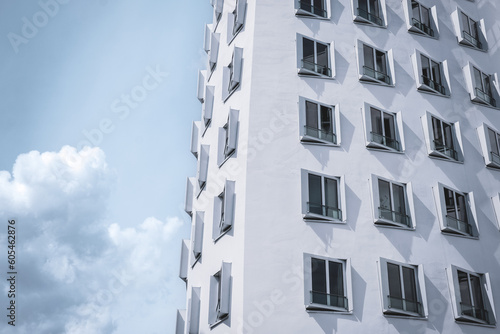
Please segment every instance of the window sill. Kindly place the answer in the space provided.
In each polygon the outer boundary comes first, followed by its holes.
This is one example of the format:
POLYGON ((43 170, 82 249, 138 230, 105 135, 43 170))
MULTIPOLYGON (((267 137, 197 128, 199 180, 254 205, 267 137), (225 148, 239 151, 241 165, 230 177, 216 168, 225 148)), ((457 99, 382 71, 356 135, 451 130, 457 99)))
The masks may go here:
POLYGON ((375 23, 360 16, 357 16, 355 15, 353 20, 355 23, 365 25, 372 26, 380 28, 387 29, 387 25, 385 25, 385 21, 383 25, 380 25, 375 23))
POLYGON ((486 167, 489 169, 497 171, 500 171, 500 165, 494 162, 488 162, 490 163, 486 163, 486 167))
POLYGON ((330 17, 324 17, 307 11, 300 9, 296 9, 295 14, 298 17, 303 18, 307 18, 323 20, 328 21, 330 20, 330 17))
POLYGON ((229 91, 228 92, 227 96, 223 98, 223 103, 227 103, 226 102, 240 86, 240 83, 239 83, 229 91))
POLYGON ((353 313, 354 312, 338 307, 328 306, 320 304, 308 304, 310 305, 306 305, 306 311, 309 313, 320 313, 339 314, 343 314, 352 315, 353 313))
POLYGON ((219 319, 215 322, 211 324, 209 324, 210 329, 213 329, 214 328, 223 322, 230 317, 228 316, 230 315, 225 315, 225 316, 220 319, 219 319))
POLYGON ((302 68, 298 68, 298 75, 304 77, 314 77, 332 80, 336 79, 335 78, 334 76, 330 76, 318 73, 314 71, 309 70, 302 68))
POLYGON ((381 86, 395 87, 395 85, 393 83, 389 84, 385 82, 369 76, 362 74, 360 75, 359 76, 359 81, 363 83, 369 84, 373 84, 381 86))
POLYGON ((408 29, 408 32, 413 34, 426 37, 437 40, 439 39, 439 35, 435 34, 435 36, 432 36, 426 33, 418 28, 414 26, 410 26, 408 29))
POLYGON ((232 226, 220 234, 215 238, 213 240, 214 244, 225 235, 230 231, 232 230, 232 226))
POLYGON ((465 47, 479 51, 486 53, 488 52, 488 50, 487 48, 483 49, 484 48, 479 48, 468 42, 464 39, 462 38, 458 38, 458 44, 465 47))
POLYGON ((392 318, 408 319, 417 320, 422 320, 427 321, 429 317, 420 315, 420 314, 402 311, 399 311, 385 310, 385 308, 383 313, 385 317, 392 318))
POLYGON ((314 137, 310 137, 305 135, 300 137, 300 140, 302 144, 311 145, 325 146, 336 147, 340 147, 340 144, 338 144, 324 140, 319 139, 314 137))
POLYGON ((218 166, 220 169, 224 164, 224 163, 230 159, 235 153, 236 150, 234 150, 227 156, 226 156, 218 166))
POLYGON ((228 47, 233 41, 239 34, 243 29, 243 25, 237 29, 237 31, 232 34, 228 42, 228 47))
POLYGON ((404 154, 405 153, 404 150, 399 151, 384 145, 372 142, 367 142, 366 144, 366 148, 370 150, 385 152, 392 153, 400 154, 404 154))
POLYGON ((346 220, 341 220, 325 216, 314 214, 309 213, 304 215, 303 216, 303 220, 307 222, 327 223, 338 224, 346 224, 346 220))
POLYGON ((193 269, 198 262, 200 262, 201 258, 201 253, 199 256, 195 257, 194 263, 191 265, 191 269, 193 269))
POLYGON ((443 161, 447 161, 460 164, 464 164, 464 162, 459 160, 456 160, 444 154, 434 150, 431 150, 429 154, 429 157, 435 159, 443 161))
POLYGON ((458 318, 455 318, 455 321, 460 324, 470 325, 475 326, 479 326, 483 327, 494 328, 496 327, 496 324, 490 324, 482 320, 467 316, 462 316, 458 318))
POLYGON ((499 110, 500 110, 500 106, 498 106, 496 107, 479 98, 472 98, 471 96, 471 102, 476 105, 477 105, 494 109, 499 110))
POLYGON ((419 92, 433 95, 448 98, 450 98, 450 94, 443 94, 436 90, 425 84, 419 84, 421 85, 417 85, 417 89, 419 92))
POLYGON ((379 218, 374 221, 374 223, 377 227, 388 228, 404 230, 411 231, 415 231, 415 227, 410 227, 406 225, 402 224, 392 221, 384 219, 379 218))

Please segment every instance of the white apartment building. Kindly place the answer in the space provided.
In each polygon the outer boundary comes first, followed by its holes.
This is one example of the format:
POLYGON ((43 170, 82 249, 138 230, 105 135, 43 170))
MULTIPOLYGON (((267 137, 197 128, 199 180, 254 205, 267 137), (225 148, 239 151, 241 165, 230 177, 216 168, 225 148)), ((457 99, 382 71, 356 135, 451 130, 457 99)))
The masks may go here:
POLYGON ((191 240, 183 240, 180 273, 187 286, 186 309, 178 311, 176 334, 211 333, 370 334, 408 333, 491 334, 499 332, 500 292, 500 13, 500 2, 491 0, 212 0, 214 20, 206 26, 204 48, 207 54, 207 67, 199 72, 198 98, 201 103, 201 120, 193 122, 191 150, 197 162, 197 175, 187 180, 186 211, 192 218, 191 240))

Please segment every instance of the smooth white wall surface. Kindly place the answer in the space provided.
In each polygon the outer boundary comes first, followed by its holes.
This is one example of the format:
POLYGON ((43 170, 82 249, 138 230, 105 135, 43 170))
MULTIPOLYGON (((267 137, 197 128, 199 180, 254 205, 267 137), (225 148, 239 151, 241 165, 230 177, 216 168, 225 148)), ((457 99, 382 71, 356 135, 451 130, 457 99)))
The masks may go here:
POLYGON ((227 15, 234 9, 234 1, 224 0, 224 16, 215 31, 221 33, 217 67, 207 84, 216 86, 212 124, 198 142, 211 147, 207 187, 193 204, 194 210, 205 211, 202 260, 188 271, 188 288, 201 286, 200 333, 495 333, 498 329, 455 323, 445 269, 451 265, 477 272, 490 274, 493 298, 497 311, 500 306, 500 233, 491 198, 500 193, 500 172, 485 167, 477 130, 484 122, 500 131, 500 110, 471 103, 462 68, 470 61, 489 74, 500 72, 500 5, 493 0, 472 2, 464 0, 420 1, 423 5, 436 6, 439 29, 439 40, 408 32, 405 10, 401 0, 386 0, 387 29, 353 23, 351 0, 330 0, 330 20, 295 17, 294 0, 248 0, 244 30, 228 46, 226 33, 227 15), (353 314, 308 313, 304 305, 304 253, 352 261, 353 314), (428 310, 427 321, 383 316, 377 262, 381 258, 423 266, 428 310), (301 169, 345 178, 346 224, 307 222, 302 219, 301 169), (369 180, 372 174, 402 183, 411 182, 415 231, 376 226, 373 222, 373 203, 369 180), (441 232, 433 189, 439 183, 467 193, 473 192, 479 239, 446 235, 441 232), (339 148, 300 143, 299 97, 340 107, 341 142, 339 148), (367 149, 363 111, 365 103, 402 115, 405 152, 395 153, 367 149), (459 122, 464 159, 463 164, 429 157, 421 118, 428 112, 452 123, 459 122), (303 77, 297 75, 297 33, 335 46, 335 79, 303 77), (394 59, 395 87, 390 87, 359 82, 356 46, 358 39, 385 51, 392 50, 394 59), (451 93, 449 98, 418 92, 411 56, 417 49, 435 60, 447 60, 451 93), (232 263, 231 317, 210 331, 208 325, 209 277, 219 270, 222 261, 232 263), (234 229, 214 243, 212 236, 214 198, 221 192, 224 173, 236 183, 234 229), (484 19, 489 51, 483 52, 458 45, 451 16, 458 6, 476 19, 484 19), (236 154, 219 168, 217 164, 218 128, 225 124, 229 108, 240 110, 238 148, 236 154), (229 64, 234 46, 243 48, 243 69, 240 88, 223 103, 222 99, 223 67, 229 64))

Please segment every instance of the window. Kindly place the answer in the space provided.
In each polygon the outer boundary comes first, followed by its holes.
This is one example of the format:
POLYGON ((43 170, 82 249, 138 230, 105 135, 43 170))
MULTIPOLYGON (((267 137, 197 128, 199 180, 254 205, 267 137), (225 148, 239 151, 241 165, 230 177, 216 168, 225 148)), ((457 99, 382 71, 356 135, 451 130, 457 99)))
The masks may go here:
POLYGON ((197 180, 193 177, 189 177, 188 179, 187 177, 186 195, 185 202, 185 206, 184 208, 185 212, 191 216, 193 211, 193 202, 195 191, 196 185, 195 187, 196 181, 197 180))
POLYGON ((227 35, 229 40, 228 43, 229 44, 243 28, 244 24, 246 9, 247 3, 246 5, 246 0, 236 0, 235 9, 229 17, 228 22, 228 33, 227 35))
POLYGON ((354 21, 358 23, 368 24, 380 27, 385 27, 386 25, 385 21, 386 13, 385 4, 385 0, 353 0, 352 5, 353 5, 354 21))
POLYGON ((339 106, 328 105, 324 104, 300 97, 299 99, 300 121, 301 130, 300 128, 301 141, 304 143, 311 143, 325 145, 337 145, 340 143, 339 132, 339 106))
POLYGON ((456 321, 472 324, 477 324, 495 326, 496 321, 490 280, 488 273, 478 273, 460 268, 452 265, 447 270, 448 277, 451 293, 452 305, 456 321))
POLYGON ((194 266, 198 261, 201 257, 203 244, 203 240, 204 218, 204 213, 202 210, 201 212, 197 212, 194 218, 194 222, 192 228, 191 242, 192 258, 191 265, 194 266))
MULTIPOLYGON (((201 287, 191 287, 191 294, 188 300, 187 314, 186 316, 187 320, 186 325, 186 334, 199 334, 199 321, 200 315, 201 291, 201 287)), ((184 334, 184 331, 181 333, 184 334)))
POLYGON ((208 145, 201 145, 200 150, 200 155, 198 161, 198 171, 197 176, 199 188, 200 193, 205 187, 206 185, 208 171, 209 155, 210 146, 208 145))
POLYGON ((204 102, 204 95, 205 83, 205 79, 206 71, 201 71, 200 69, 198 76, 197 95, 198 100, 202 103, 204 102))
POLYGON ((175 334, 184 334, 185 332, 186 312, 186 310, 179 310, 178 308, 177 312, 176 323, 176 327, 175 334))
POLYGON ((313 18, 326 19, 328 18, 328 14, 327 5, 325 0, 294 0, 295 2, 296 15, 299 16, 309 17, 313 18))
POLYGON ((231 280, 231 263, 223 262, 220 270, 211 277, 210 305, 209 316, 209 322, 211 329, 217 325, 229 317, 230 309, 231 280))
POLYGON ((241 48, 235 47, 233 53, 231 61, 229 65, 224 70, 223 78, 224 85, 228 90, 223 92, 223 100, 226 101, 237 89, 241 85, 242 65, 242 59, 243 49, 241 48))
POLYGON ((456 34, 459 44, 465 46, 473 48, 477 50, 483 51, 487 51, 488 47, 487 48, 486 34, 484 28, 484 20, 476 20, 472 18, 467 14, 458 8, 452 15, 452 21, 455 28, 456 34))
POLYGON ((219 148, 218 161, 219 167, 229 158, 236 152, 237 145, 238 129, 238 124, 239 111, 234 109, 230 109, 228 117, 227 122, 220 130, 219 135, 219 148))
POLYGON ((224 188, 215 201, 213 232, 213 238, 215 242, 221 237, 231 230, 233 225, 234 213, 235 189, 235 182, 227 180, 225 182, 224 188))
POLYGON ((384 314, 388 315, 397 316, 414 317, 421 318, 426 317, 427 313, 423 268, 421 265, 413 265, 401 263, 381 258, 380 261, 380 275, 382 288, 383 310, 384 314))
POLYGON ((447 62, 445 61, 442 62, 432 59, 426 55, 415 49, 415 53, 411 55, 416 81, 417 89, 422 92, 445 96, 450 96, 450 91, 449 78, 447 62))
POLYGON ((404 0, 403 2, 405 11, 407 15, 408 30, 413 33, 419 34, 424 36, 436 38, 438 37, 438 24, 436 6, 430 7, 424 6, 420 1, 412 0, 404 0))
POLYGON ((427 112, 422 119, 423 123, 427 149, 430 157, 456 162, 463 162, 463 147, 460 135, 460 128, 458 122, 454 123, 447 122, 427 112))
POLYGON ((352 298, 351 275, 350 260, 329 258, 308 254, 304 254, 304 281, 305 289, 304 293, 306 309, 310 311, 328 311, 348 313, 352 312, 352 298))
POLYGON ((358 40, 357 46, 358 62, 359 80, 364 82, 388 85, 394 85, 394 68, 392 50, 388 51, 380 50, 358 40))
POLYGON ((189 255, 189 249, 188 240, 182 240, 181 249, 181 258, 180 263, 179 276, 183 281, 187 282, 188 263, 189 255))
POLYGON ((373 175, 372 174, 371 179, 372 194, 373 194, 374 221, 377 225, 386 226, 408 228, 414 228, 411 218, 413 209, 412 200, 410 204, 412 198, 411 185, 396 182, 373 175))
POLYGON ((222 17, 224 0, 211 0, 211 3, 214 9, 214 22, 217 23, 219 22, 222 17))
POLYGON ((302 169, 302 175, 303 215, 304 219, 312 221, 329 222, 345 222, 345 214, 344 198, 345 198, 343 177, 333 177, 310 172, 302 169))
POLYGON ((494 168, 500 169, 500 136, 499 132, 490 127, 484 124, 477 129, 478 131, 481 147, 486 166, 494 168))
POLYGON ((442 232, 453 235, 471 237, 477 238, 478 232, 475 216, 475 211, 472 193, 464 193, 438 183, 438 185, 435 189, 435 197, 437 201, 438 217, 440 221, 442 232))
POLYGON ((208 53, 208 68, 210 72, 209 75, 209 80, 211 75, 214 71, 216 67, 217 63, 219 46, 220 34, 218 33, 211 33, 210 42, 210 49, 208 53))
POLYGON ((364 113, 366 129, 366 143, 368 148, 377 149, 392 152, 403 152, 402 131, 401 133, 402 126, 401 113, 394 113, 380 109, 376 107, 365 103, 364 109, 364 113))
POLYGON ((199 121, 195 121, 192 123, 191 142, 191 152, 197 159, 198 155, 199 137, 201 122, 199 121))
POLYGON ((206 86, 205 93, 205 99, 202 110, 202 116, 204 128, 203 134, 208 128, 211 123, 213 110, 214 100, 214 95, 215 87, 213 86, 206 86))
POLYGON ((333 42, 330 48, 330 44, 324 43, 298 34, 297 39, 298 71, 299 75, 315 76, 333 78, 334 74, 332 70, 334 62, 333 42))
POLYGON ((498 82, 497 74, 490 75, 485 73, 477 67, 469 63, 464 67, 464 69, 466 82, 472 102, 475 102, 482 105, 490 107, 497 108, 497 101, 499 98, 499 92, 496 86, 498 82))

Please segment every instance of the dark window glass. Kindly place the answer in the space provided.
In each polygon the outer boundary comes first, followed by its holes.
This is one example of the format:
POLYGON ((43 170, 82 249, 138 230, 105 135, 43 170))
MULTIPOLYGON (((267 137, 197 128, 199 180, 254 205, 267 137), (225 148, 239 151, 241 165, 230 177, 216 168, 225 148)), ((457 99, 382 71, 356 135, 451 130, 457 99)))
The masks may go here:
POLYGON ((464 196, 460 194, 457 193, 456 195, 457 211, 457 218, 462 221, 467 222, 467 218, 466 201, 464 196))
POLYGON ((314 41, 311 40, 306 38, 303 38, 303 60, 311 63, 315 63, 314 50, 314 41))
POLYGON ((488 129, 488 134, 490 142, 491 150, 494 153, 498 155, 500 154, 497 140, 497 134, 493 131, 490 129, 488 129))
POLYGON ((372 128, 372 132, 382 135, 383 135, 382 121, 381 116, 381 111, 377 110, 378 109, 371 108, 371 118, 372 128))
POLYGON ((364 65, 369 68, 371 69, 375 69, 375 66, 373 52, 373 48, 365 45, 363 47, 364 61, 364 65))
POLYGON ((389 137, 387 138, 395 139, 396 137, 395 127, 394 120, 394 116, 390 114, 386 113, 383 113, 384 123, 384 136, 389 137))
POLYGON ((345 297, 344 296, 344 292, 343 271, 342 264, 337 262, 329 262, 330 287, 330 294, 337 296, 345 297))
POLYGON ((322 198, 321 181, 321 177, 317 175, 309 174, 309 211, 313 213, 319 214, 323 214, 322 207, 322 198))
POLYGON ((318 117, 317 104, 309 101, 306 101, 306 124, 308 127, 317 128, 318 126, 318 117))
POLYGON ((333 132, 332 119, 332 109, 328 107, 324 106, 320 106, 321 120, 321 129, 327 132, 331 133, 333 132))
POLYGON ((376 65, 377 65, 376 69, 377 71, 382 73, 385 74, 387 73, 386 64, 386 56, 384 52, 376 51, 376 65))
POLYGON ((415 272, 413 268, 403 267, 402 266, 403 274, 404 288, 405 296, 405 300, 413 302, 417 302, 416 284, 415 277, 415 272))
POLYGON ((428 58, 425 56, 421 55, 422 73, 423 76, 430 79, 431 78, 430 63, 429 58, 428 58))
POLYGON ((473 305, 470 297, 470 291, 469 286, 468 277, 467 273, 460 271, 458 271, 458 277, 461 300, 461 303, 469 306, 473 305))
POLYGON ((394 211, 401 213, 402 217, 406 215, 406 213, 405 196, 404 187, 400 185, 394 184, 393 185, 393 191, 394 211))
POLYGON ((328 68, 328 46, 324 44, 319 43, 315 43, 317 44, 317 64, 326 67, 324 68, 328 68))
POLYGON ((479 277, 474 275, 470 275, 470 281, 472 290, 472 294, 474 299, 474 307, 478 309, 484 309, 484 304, 482 294, 481 284, 480 279, 479 277))
POLYGON ((325 203, 327 207, 327 216, 332 216, 332 214, 336 214, 336 212, 330 212, 338 208, 338 199, 337 180, 333 179, 325 178, 325 203))
POLYGON ((456 215, 454 196, 454 192, 446 188, 444 188, 444 196, 446 208, 446 214, 451 217, 454 218, 458 218, 456 215))
POLYGON ((388 275, 389 295, 391 299, 391 306, 397 308, 402 309, 403 307, 402 299, 401 280, 399 269, 399 266, 394 264, 388 263, 387 266, 388 275))
POLYGON ((441 76, 440 67, 439 63, 432 61, 432 81, 433 79, 436 83, 441 84, 441 76))

